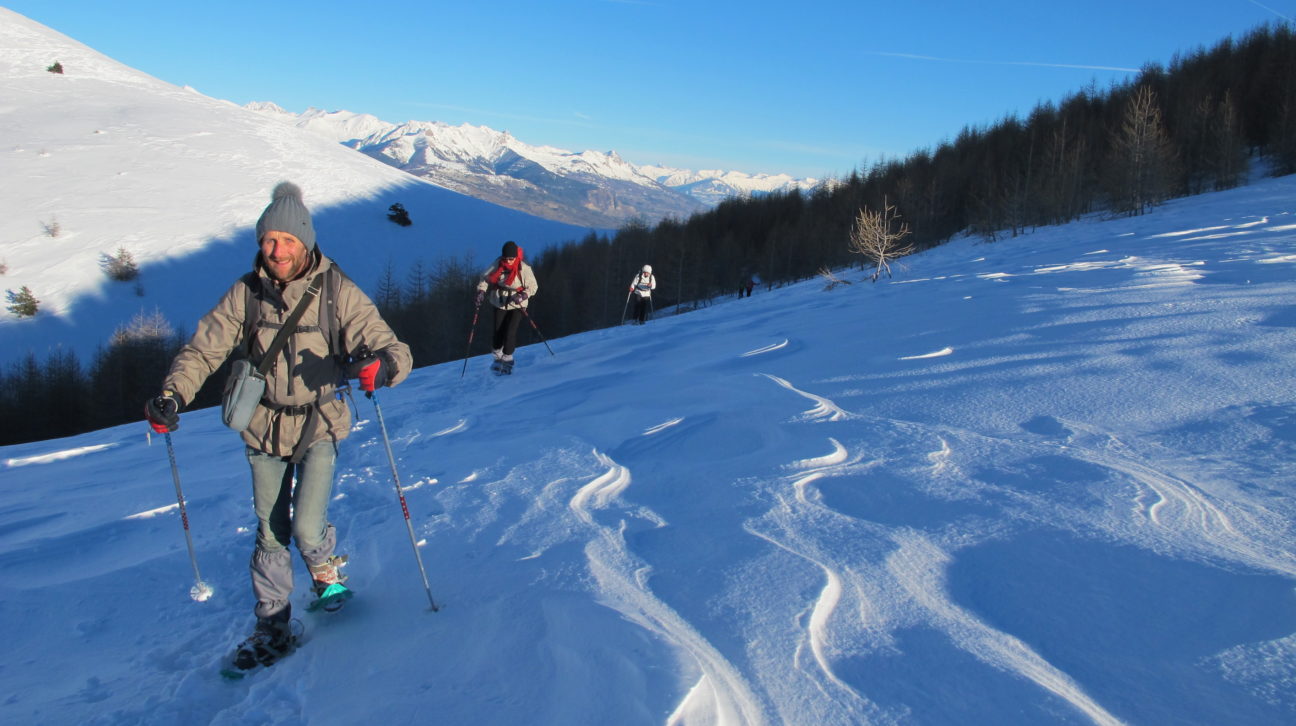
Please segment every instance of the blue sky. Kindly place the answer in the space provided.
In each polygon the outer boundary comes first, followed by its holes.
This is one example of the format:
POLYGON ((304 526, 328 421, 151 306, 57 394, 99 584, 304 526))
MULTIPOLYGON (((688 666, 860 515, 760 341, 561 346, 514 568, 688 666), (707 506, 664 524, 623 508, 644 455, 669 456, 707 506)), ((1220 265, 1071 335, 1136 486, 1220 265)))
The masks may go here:
POLYGON ((343 1, 186 3, 173 0, 7 0, 4 5, 146 73, 233 102, 272 101, 296 113, 309 107, 370 113, 388 121, 422 120, 483 125, 510 132, 526 143, 576 150, 615 150, 632 163, 820 177, 845 174, 878 158, 901 156, 952 137, 964 126, 988 124, 1094 82, 1101 87, 1124 79, 1146 62, 1167 63, 1175 52, 1207 46, 1267 22, 1296 19, 1296 1, 1282 0, 1092 0, 1084 2, 910 0, 906 2, 717 0, 586 0, 381 3, 343 1))

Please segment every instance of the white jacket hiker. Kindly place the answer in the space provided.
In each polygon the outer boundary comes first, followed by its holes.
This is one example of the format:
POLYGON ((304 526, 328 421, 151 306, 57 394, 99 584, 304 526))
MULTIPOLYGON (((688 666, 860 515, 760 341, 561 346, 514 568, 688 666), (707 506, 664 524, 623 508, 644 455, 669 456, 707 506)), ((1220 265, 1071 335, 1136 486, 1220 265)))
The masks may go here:
POLYGON ((651 299, 652 291, 656 289, 656 284, 651 265, 644 265, 641 271, 632 281, 630 285, 630 291, 635 295, 635 319, 638 324, 644 324, 651 305, 651 299))

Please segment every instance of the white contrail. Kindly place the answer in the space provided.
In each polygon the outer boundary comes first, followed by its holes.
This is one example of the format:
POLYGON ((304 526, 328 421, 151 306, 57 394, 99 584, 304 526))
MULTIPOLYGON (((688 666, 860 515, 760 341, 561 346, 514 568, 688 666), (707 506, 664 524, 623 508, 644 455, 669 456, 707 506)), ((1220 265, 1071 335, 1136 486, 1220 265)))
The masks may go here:
POLYGON ((1123 67, 1092 65, 1048 63, 1043 62, 974 60, 936 57, 916 54, 875 51, 866 51, 867 54, 881 56, 954 63, 995 65, 1028 66, 1091 70, 1096 70, 1137 73, 1141 69, 1123 67))
POLYGON ((1248 0, 1253 4, 1287 21, 1292 22, 1293 18, 1279 11, 1269 7, 1255 0, 1248 0))

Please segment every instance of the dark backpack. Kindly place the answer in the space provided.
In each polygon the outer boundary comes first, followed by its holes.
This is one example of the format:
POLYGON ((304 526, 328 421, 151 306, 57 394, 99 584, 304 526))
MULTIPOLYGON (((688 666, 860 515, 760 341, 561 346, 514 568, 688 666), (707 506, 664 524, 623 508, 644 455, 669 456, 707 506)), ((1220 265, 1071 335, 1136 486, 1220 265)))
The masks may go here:
MULTIPOLYGON (((342 323, 336 306, 343 279, 350 279, 333 263, 325 273, 325 279, 319 297, 318 326, 297 326, 293 334, 321 332, 327 340, 330 354, 340 367, 345 363, 345 351, 341 351, 342 323)), ((262 320, 260 312, 261 288, 261 276, 254 270, 241 277, 245 290, 245 314, 243 331, 245 344, 245 355, 250 359, 254 358, 253 344, 255 340, 254 331, 259 328, 279 329, 279 324, 262 320)))
MULTIPOLYGON (((345 274, 334 264, 325 272, 318 299, 319 310, 317 326, 296 326, 293 334, 316 332, 322 333, 328 342, 330 356, 338 372, 336 395, 341 398, 343 390, 350 390, 345 378, 345 367, 347 352, 341 350, 342 323, 337 308, 337 301, 345 274)), ((281 328, 280 324, 263 321, 260 315, 261 277, 255 270, 241 277, 245 287, 245 312, 244 325, 245 355, 250 359, 255 360, 253 348, 255 337, 252 333, 258 328, 281 328)), ((314 403, 299 407, 286 407, 274 408, 278 413, 291 412, 296 408, 304 408, 308 417, 304 425, 302 438, 294 448, 290 461, 298 464, 304 456, 318 420, 320 403, 323 399, 325 387, 318 390, 314 403)), ((289 345, 287 349, 291 358, 295 346, 289 345)))

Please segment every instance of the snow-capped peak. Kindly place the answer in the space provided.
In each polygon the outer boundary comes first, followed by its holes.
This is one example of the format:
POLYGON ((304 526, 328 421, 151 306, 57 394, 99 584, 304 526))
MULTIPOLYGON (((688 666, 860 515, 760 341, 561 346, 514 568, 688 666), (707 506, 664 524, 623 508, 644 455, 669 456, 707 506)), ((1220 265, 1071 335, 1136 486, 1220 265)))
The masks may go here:
POLYGON ((247 108, 306 129, 438 184, 514 208, 574 223, 608 227, 636 218, 655 219, 684 216, 707 208, 728 197, 813 187, 819 180, 795 178, 786 174, 755 174, 717 170, 692 171, 661 166, 641 166, 625 161, 615 150, 575 152, 551 146, 536 146, 521 141, 508 132, 466 123, 456 126, 437 121, 386 122, 368 114, 310 109, 300 115, 288 113, 273 104, 254 103, 247 108))

